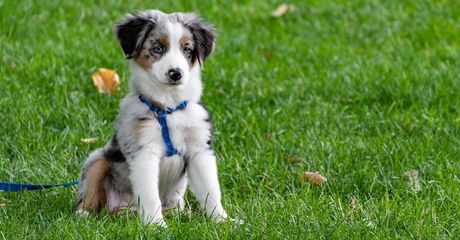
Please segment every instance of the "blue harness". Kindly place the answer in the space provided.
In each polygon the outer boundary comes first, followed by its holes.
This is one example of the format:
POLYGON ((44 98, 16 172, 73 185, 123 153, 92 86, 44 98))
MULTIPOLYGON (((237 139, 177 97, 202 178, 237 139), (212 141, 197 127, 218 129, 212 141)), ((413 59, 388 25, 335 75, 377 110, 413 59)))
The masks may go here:
POLYGON ((175 107, 176 108, 170 109, 171 108, 161 109, 160 107, 153 105, 155 104, 142 95, 139 95, 139 99, 148 106, 151 111, 153 111, 158 121, 161 126, 162 137, 166 147, 166 156, 172 156, 177 154, 180 155, 180 154, 177 149, 175 149, 171 141, 169 134, 168 125, 167 126, 166 115, 171 114, 176 111, 185 109, 188 103, 187 101, 184 101, 175 107))

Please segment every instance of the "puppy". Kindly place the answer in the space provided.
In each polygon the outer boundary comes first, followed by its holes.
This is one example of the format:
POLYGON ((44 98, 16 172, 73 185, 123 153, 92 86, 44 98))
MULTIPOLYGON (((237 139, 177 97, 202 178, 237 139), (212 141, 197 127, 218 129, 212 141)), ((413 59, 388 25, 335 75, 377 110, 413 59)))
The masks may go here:
POLYGON ((211 147, 211 123, 208 113, 199 101, 202 94, 201 70, 204 62, 213 50, 216 32, 195 13, 178 13, 166 14, 157 10, 150 10, 132 15, 128 15, 115 29, 118 40, 130 65, 131 77, 129 95, 122 100, 116 123, 116 131, 112 139, 106 146, 91 153, 82 168, 78 193, 77 212, 86 215, 90 212, 99 212, 105 205, 112 214, 122 209, 130 208, 138 210, 141 220, 147 224, 153 223, 166 226, 162 212, 171 208, 184 209, 184 194, 188 184, 199 203, 209 216, 218 222, 227 218, 227 214, 221 203, 221 193, 218 181, 216 158, 211 147))

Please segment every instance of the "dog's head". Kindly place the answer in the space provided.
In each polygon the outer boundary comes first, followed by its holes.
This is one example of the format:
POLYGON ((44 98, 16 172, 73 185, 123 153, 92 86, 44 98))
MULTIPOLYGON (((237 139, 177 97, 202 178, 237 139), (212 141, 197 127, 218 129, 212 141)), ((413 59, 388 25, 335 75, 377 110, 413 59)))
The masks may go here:
POLYGON ((152 80, 168 86, 185 85, 190 79, 192 70, 197 67, 200 68, 205 60, 213 50, 215 38, 215 33, 213 28, 202 20, 199 16, 193 13, 180 13, 166 14, 156 9, 129 15, 120 23, 116 25, 116 35, 127 59, 133 59, 135 63, 147 71, 152 80))

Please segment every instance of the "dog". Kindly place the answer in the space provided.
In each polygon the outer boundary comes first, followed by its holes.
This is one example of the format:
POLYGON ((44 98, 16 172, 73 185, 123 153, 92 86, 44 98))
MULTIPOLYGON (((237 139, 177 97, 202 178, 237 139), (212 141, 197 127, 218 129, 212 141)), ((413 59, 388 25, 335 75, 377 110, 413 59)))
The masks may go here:
POLYGON ((129 93, 122 101, 115 125, 115 133, 107 145, 91 153, 82 167, 77 197, 77 212, 83 215, 97 213, 106 206, 112 215, 123 209, 137 210, 143 223, 166 226, 162 212, 172 208, 180 210, 184 209, 184 194, 188 185, 202 208, 214 221, 219 222, 227 219, 227 214, 222 205, 217 171, 216 158, 211 146, 212 131, 210 117, 206 109, 200 102, 203 88, 201 80, 201 72, 204 62, 214 49, 216 36, 214 28, 194 13, 175 13, 167 14, 157 10, 150 10, 128 15, 114 27, 120 45, 130 65, 131 75, 129 93))

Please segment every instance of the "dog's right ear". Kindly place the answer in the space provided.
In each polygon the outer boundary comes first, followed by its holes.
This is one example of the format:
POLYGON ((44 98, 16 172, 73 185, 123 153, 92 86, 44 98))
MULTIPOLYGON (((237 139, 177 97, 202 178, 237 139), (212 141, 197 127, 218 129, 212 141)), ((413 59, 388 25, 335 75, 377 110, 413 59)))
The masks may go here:
POLYGON ((131 59, 137 56, 141 50, 144 42, 146 38, 150 32, 155 26, 154 20, 142 14, 133 14, 135 15, 128 14, 122 22, 118 23, 115 27, 115 32, 121 47, 125 54, 126 59, 131 59))

